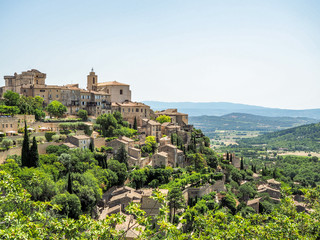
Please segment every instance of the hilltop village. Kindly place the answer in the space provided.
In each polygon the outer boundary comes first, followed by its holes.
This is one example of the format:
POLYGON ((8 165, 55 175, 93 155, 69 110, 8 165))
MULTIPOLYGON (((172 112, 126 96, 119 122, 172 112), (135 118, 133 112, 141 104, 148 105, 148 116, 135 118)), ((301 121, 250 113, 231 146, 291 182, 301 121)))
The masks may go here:
MULTIPOLYGON (((11 76, 4 76, 5 86, 0 88, 0 124, 1 154, 0 158, 2 169, 9 169, 13 175, 21 180, 22 187, 29 191, 34 201, 50 201, 63 206, 58 212, 61 216, 78 219, 81 214, 87 214, 96 220, 102 220, 119 213, 125 220, 115 226, 116 230, 123 230, 126 239, 136 239, 146 227, 157 229, 159 215, 164 214, 182 233, 192 233, 198 212, 202 214, 219 209, 232 214, 240 213, 243 217, 253 213, 268 213, 279 204, 283 196, 276 172, 272 173, 266 168, 257 170, 254 165, 246 165, 241 157, 229 152, 218 154, 210 148, 210 139, 188 122, 188 114, 181 113, 176 109, 165 109, 161 111, 153 111, 147 104, 132 101, 130 85, 115 81, 99 83, 97 74, 92 70, 87 76, 87 89, 81 89, 78 84, 54 85, 46 85, 46 73, 34 69, 11 76), (137 204, 151 220, 151 225, 143 224, 140 215, 132 212, 132 204, 137 204), (155 198, 156 192, 165 197, 165 205, 155 198), (169 211, 162 211, 163 206, 168 207, 169 211)), ((301 192, 294 193, 294 206, 298 212, 311 212, 301 192)))

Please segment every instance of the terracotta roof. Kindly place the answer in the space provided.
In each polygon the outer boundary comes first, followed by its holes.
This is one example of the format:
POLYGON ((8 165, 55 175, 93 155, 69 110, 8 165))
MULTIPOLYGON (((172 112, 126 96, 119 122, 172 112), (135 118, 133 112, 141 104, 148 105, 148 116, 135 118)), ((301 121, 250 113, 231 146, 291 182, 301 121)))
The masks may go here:
POLYGON ((155 154, 156 155, 160 155, 164 157, 168 157, 168 153, 162 151, 155 154))
POLYGON ((160 125, 158 126, 162 125, 160 123, 153 120, 150 120, 149 119, 148 124, 153 125, 160 125))
POLYGON ((79 140, 91 138, 89 136, 83 135, 76 135, 78 136, 73 136, 71 137, 75 138, 79 140))
POLYGON ((129 86, 129 84, 126 84, 115 81, 109 81, 111 82, 106 82, 98 83, 98 86, 129 86))
POLYGON ((116 102, 112 102, 112 106, 130 107, 149 107, 149 106, 139 102, 133 102, 125 101, 127 102, 120 103, 116 102))
POLYGON ((249 206, 255 204, 259 202, 261 198, 255 198, 257 199, 249 200, 248 199, 247 205, 249 206))
POLYGON ((134 142, 134 140, 125 136, 122 136, 120 139, 127 142, 134 142))

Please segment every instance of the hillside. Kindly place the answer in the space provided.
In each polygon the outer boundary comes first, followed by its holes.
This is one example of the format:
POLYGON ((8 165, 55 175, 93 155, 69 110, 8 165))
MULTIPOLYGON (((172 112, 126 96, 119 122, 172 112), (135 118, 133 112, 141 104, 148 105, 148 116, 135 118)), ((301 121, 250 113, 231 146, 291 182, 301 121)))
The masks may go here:
POLYGON ((203 132, 207 133, 212 132, 216 130, 229 130, 248 131, 252 131, 269 132, 281 130, 302 125, 306 124, 315 123, 319 121, 314 119, 309 118, 305 118, 297 117, 299 118, 287 117, 269 117, 249 114, 241 113, 232 113, 220 117, 218 116, 202 116, 196 117, 194 116, 189 118, 189 122, 197 128, 201 128, 203 132))
POLYGON ((266 134, 253 138, 243 139, 238 141, 239 144, 245 146, 260 144, 266 144, 268 148, 274 149, 283 148, 287 149, 291 151, 311 151, 320 152, 320 123, 305 125, 288 129, 266 134))
POLYGON ((304 117, 311 118, 320 119, 320 109, 291 110, 287 109, 273 108, 262 107, 258 106, 242 104, 223 102, 170 102, 148 101, 142 101, 146 104, 150 106, 154 110, 162 110, 168 108, 178 108, 180 112, 188 113, 190 117, 191 116, 200 116, 204 115, 213 116, 220 116, 236 112, 258 115, 273 117, 282 117, 286 116, 291 117, 304 117))

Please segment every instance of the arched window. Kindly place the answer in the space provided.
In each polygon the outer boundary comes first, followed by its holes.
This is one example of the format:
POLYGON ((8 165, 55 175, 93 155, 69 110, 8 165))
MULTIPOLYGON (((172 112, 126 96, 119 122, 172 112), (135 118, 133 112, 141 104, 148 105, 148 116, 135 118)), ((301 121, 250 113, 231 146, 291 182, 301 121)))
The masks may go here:
POLYGON ((93 76, 93 84, 95 84, 95 78, 93 76))

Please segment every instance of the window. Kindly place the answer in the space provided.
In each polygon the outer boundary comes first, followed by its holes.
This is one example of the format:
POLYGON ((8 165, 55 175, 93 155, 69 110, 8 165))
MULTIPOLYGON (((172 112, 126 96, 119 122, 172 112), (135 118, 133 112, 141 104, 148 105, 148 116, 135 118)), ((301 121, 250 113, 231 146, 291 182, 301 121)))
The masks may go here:
POLYGON ((12 128, 12 124, 10 124, 11 129, 12 128))
POLYGON ((141 112, 143 112, 143 109, 141 109, 141 112))
POLYGON ((23 91, 26 92, 26 90, 23 91))
POLYGON ((56 98, 59 98, 59 95, 56 95, 56 98))
POLYGON ((88 94, 87 99, 90 99, 90 96, 88 94))
POLYGON ((107 89, 107 94, 109 94, 109 89, 107 89))
POLYGON ((82 105, 85 105, 85 102, 81 102, 82 105))
POLYGON ((81 99, 84 99, 84 95, 81 95, 81 99))
POLYGON ((128 112, 130 112, 130 108, 129 107, 128 112))
POLYGON ((8 128, 8 124, 6 124, 6 128, 8 128))
POLYGON ((50 93, 49 96, 50 99, 52 97, 50 93))
POLYGON ((120 95, 122 95, 123 94, 123 90, 121 89, 120 91, 120 95))
POLYGON ((95 78, 93 76, 93 84, 95 84, 95 78))
POLYGON ((45 90, 40 90, 40 92, 45 92, 45 90))
POLYGON ((36 80, 36 84, 38 84, 38 80, 36 80))
POLYGON ((136 108, 136 112, 139 112, 139 110, 140 109, 136 108))

